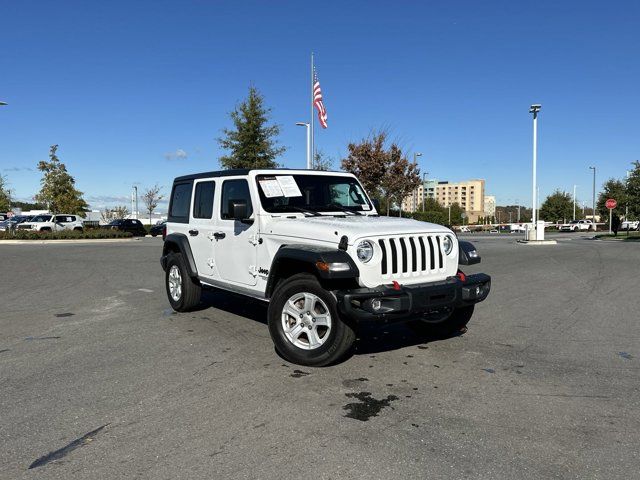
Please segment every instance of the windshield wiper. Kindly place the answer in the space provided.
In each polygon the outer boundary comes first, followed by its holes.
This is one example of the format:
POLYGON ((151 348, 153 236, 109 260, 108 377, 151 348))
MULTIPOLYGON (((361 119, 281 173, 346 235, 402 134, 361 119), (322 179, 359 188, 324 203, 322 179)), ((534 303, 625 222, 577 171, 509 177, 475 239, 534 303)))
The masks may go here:
POLYGON ((334 203, 327 205, 327 206, 331 208, 335 208, 335 209, 346 213, 350 213, 353 215, 358 215, 358 216, 362 215, 362 213, 358 211, 356 211, 350 210, 340 205, 334 203))
POLYGON ((308 214, 312 216, 321 216, 321 214, 315 211, 302 207, 286 205, 279 205, 281 206, 273 207, 284 212, 285 213, 287 213, 287 210, 292 210, 303 213, 308 214))

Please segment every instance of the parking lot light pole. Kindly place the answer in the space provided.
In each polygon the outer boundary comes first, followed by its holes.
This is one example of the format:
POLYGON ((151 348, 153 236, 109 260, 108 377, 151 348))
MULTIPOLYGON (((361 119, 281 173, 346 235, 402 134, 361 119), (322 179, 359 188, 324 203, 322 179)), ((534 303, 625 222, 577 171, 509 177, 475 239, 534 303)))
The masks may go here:
POLYGON ((593 180, 592 201, 592 220, 594 231, 596 231, 595 210, 595 200, 596 178, 596 167, 591 165, 588 169, 593 170, 593 180))
POLYGON ((297 122, 296 125, 299 126, 305 126, 307 135, 306 139, 307 145, 306 144, 307 156, 307 169, 312 169, 313 167, 311 148, 311 129, 309 123, 301 122, 297 122))
POLYGON ((532 187, 532 227, 537 234, 536 216, 537 200, 537 151, 537 116, 541 108, 541 104, 532 104, 529 111, 533 116, 533 164, 532 187))
POLYGON ((576 189, 577 185, 574 185, 573 188, 573 219, 575 222, 576 216, 576 189))

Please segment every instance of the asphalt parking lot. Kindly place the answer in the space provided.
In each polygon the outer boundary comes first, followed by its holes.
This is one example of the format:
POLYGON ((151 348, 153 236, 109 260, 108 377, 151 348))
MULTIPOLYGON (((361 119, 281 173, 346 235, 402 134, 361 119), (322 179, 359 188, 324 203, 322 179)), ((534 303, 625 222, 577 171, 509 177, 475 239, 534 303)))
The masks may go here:
POLYGON ((640 433, 640 285, 640 244, 594 241, 581 234, 558 235, 557 246, 522 246, 510 235, 470 235, 483 257, 483 264, 467 270, 488 272, 494 278, 490 299, 479 305, 465 335, 438 341, 418 337, 402 325, 361 330, 355 354, 340 365, 319 369, 301 367, 285 362, 274 353, 265 322, 265 304, 221 292, 207 292, 202 311, 178 315, 169 310, 159 258, 162 240, 149 238, 124 243, 45 245, 0 245, 0 477, 4 478, 295 479, 479 478, 504 479, 574 478, 627 479, 638 477, 640 433))

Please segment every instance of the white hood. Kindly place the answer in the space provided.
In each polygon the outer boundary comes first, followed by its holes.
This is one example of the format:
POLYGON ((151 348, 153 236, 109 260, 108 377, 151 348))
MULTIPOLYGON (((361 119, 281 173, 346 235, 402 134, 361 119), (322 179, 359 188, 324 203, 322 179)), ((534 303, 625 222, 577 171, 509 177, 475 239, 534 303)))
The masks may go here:
POLYGON ((345 217, 324 216, 299 218, 274 217, 269 219, 262 234, 266 234, 305 239, 313 239, 326 242, 339 243, 342 236, 346 235, 351 246, 360 238, 423 233, 451 233, 449 229, 441 225, 404 218, 380 216, 359 216, 349 215, 345 217))

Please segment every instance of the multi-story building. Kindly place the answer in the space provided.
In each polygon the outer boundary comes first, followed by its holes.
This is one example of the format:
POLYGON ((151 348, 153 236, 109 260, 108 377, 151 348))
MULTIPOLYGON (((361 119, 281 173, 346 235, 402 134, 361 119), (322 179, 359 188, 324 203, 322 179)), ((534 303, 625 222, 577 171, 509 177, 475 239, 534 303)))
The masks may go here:
POLYGON ((433 198, 441 205, 446 208, 455 203, 461 206, 467 215, 468 221, 473 223, 477 221, 479 217, 486 217, 485 208, 485 180, 479 179, 453 183, 446 181, 428 180, 419 186, 416 191, 403 199, 402 206, 403 210, 410 212, 420 210, 423 198, 433 198))
POLYGON ((484 205, 485 217, 494 217, 496 213, 496 201, 495 196, 491 195, 485 195, 484 200, 484 205))

